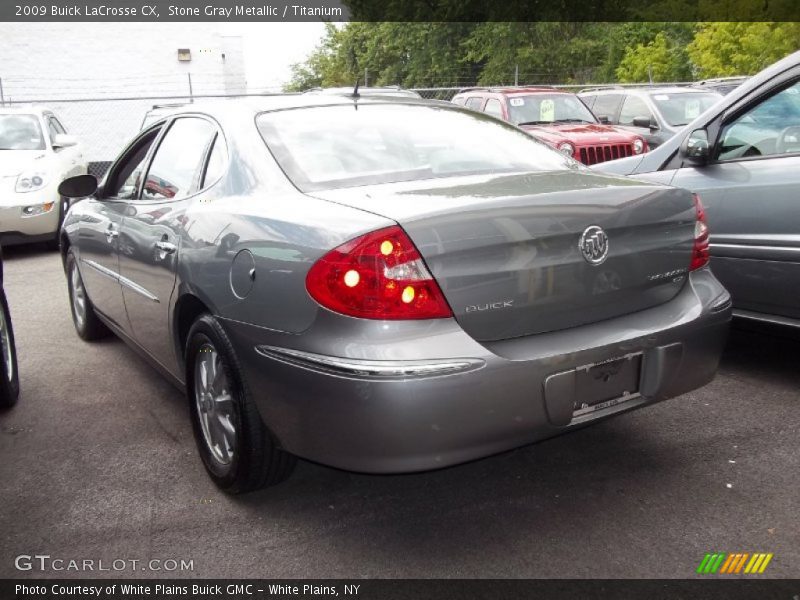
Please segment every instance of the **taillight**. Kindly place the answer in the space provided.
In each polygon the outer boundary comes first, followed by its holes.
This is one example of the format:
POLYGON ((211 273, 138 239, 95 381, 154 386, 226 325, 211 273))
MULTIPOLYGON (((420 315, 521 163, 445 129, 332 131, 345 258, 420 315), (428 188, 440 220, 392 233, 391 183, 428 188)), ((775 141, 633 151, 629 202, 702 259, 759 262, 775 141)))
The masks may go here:
POLYGON ((693 197, 696 211, 696 218, 694 234, 694 242, 691 261, 689 269, 691 271, 698 269, 708 264, 710 259, 709 242, 709 229, 707 224, 705 210, 699 196, 693 193, 693 197))
POLYGON ((393 226, 366 234, 345 243, 324 255, 310 269, 306 278, 306 286, 309 293, 319 304, 333 311, 355 317, 374 319, 425 319, 451 317, 452 312, 439 287, 429 272, 414 244, 399 226, 393 226))

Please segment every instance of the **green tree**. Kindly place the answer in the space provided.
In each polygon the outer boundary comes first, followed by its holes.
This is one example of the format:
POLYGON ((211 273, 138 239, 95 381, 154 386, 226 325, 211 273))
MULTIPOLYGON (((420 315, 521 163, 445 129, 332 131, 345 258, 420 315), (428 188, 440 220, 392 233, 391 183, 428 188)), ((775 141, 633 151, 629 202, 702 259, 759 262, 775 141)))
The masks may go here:
POLYGON ((621 61, 616 69, 616 76, 620 82, 642 82, 651 80, 655 82, 678 81, 686 80, 691 78, 691 70, 684 46, 671 42, 665 32, 659 32, 652 41, 646 44, 640 43, 627 48, 621 61))
POLYGON ((783 57, 800 48, 800 23, 792 22, 779 23, 769 22, 711 22, 699 24, 694 40, 687 46, 687 53, 695 67, 698 76, 704 78, 754 74, 783 57))

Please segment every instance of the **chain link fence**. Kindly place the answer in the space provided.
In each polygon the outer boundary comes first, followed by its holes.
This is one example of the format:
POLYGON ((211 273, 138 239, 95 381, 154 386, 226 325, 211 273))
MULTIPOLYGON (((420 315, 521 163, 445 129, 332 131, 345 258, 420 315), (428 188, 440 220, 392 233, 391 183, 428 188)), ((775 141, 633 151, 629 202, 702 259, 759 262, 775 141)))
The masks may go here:
MULTIPOLYGON (((242 94, 234 94, 207 88, 199 94, 189 90, 187 82, 185 91, 175 94, 127 95, 115 94, 110 90, 99 90, 90 97, 62 97, 68 91, 60 88, 40 89, 16 88, 11 95, 7 85, 0 99, 0 106, 19 107, 32 105, 43 106, 53 111, 70 134, 78 138, 84 149, 84 157, 89 163, 90 172, 101 178, 111 162, 142 127, 146 114, 156 106, 181 105, 208 99, 253 97, 275 95, 280 91, 273 88, 242 94)), ((412 89, 426 99, 449 101, 459 92, 470 88, 460 87, 426 87, 412 89)), ((585 89, 600 87, 646 87, 646 84, 554 84, 549 86, 534 83, 535 87, 553 87, 560 90, 576 92, 585 89)), ((658 83, 657 86, 688 86, 691 82, 658 83)), ((86 95, 88 86, 84 86, 81 93, 86 95)))

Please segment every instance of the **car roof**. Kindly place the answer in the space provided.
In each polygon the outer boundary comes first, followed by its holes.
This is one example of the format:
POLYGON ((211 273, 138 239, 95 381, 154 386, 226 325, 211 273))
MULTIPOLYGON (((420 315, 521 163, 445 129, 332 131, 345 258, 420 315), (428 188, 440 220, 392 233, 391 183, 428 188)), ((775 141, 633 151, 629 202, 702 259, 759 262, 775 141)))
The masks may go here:
POLYGON ((32 113, 40 116, 45 113, 54 113, 51 109, 42 106, 32 105, 17 105, 13 106, 4 106, 0 107, 0 114, 30 114, 32 113))
POLYGON ((464 94, 477 92, 492 93, 507 95, 514 95, 538 93, 547 93, 572 94, 572 92, 567 91, 548 86, 530 86, 528 87, 476 87, 459 90, 457 96, 464 94))
MULTIPOLYGON (((399 86, 383 86, 379 87, 359 87, 359 95, 391 95, 405 97, 421 98, 420 94, 412 90, 400 88, 399 86)), ((333 87, 331 88, 314 88, 304 91, 303 94, 324 95, 352 95, 355 87, 333 87)))
POLYGON ((627 88, 619 87, 583 90, 577 95, 582 96, 607 94, 611 93, 644 95, 656 93, 663 94, 675 94, 704 92, 711 93, 716 93, 711 89, 705 89, 689 86, 681 87, 683 86, 648 86, 646 87, 629 87, 627 88))
POLYGON ((170 107, 167 114, 175 114, 204 112, 212 115, 217 114, 236 114, 245 111, 252 114, 272 111, 321 106, 351 105, 355 103, 359 105, 388 104, 429 106, 434 105, 441 105, 452 107, 452 103, 435 100, 427 100, 417 97, 382 95, 353 97, 344 95, 322 94, 284 94, 269 96, 255 96, 201 101, 180 106, 170 107))

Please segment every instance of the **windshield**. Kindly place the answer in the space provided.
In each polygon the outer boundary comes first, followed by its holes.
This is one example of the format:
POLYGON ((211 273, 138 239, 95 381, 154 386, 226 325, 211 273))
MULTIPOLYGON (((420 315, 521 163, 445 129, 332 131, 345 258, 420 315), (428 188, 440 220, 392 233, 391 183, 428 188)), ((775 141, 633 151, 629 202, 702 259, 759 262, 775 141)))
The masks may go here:
POLYGON ((260 132, 282 169, 300 190, 309 191, 461 175, 556 170, 580 168, 578 164, 519 130, 483 114, 452 107, 387 104, 365 105, 347 105, 290 109, 260 114, 256 121, 260 132))
POLYGON ((28 114, 0 114, 0 150, 45 150, 45 144, 37 115, 28 114))
POLYGON ((510 119, 514 124, 544 124, 561 122, 572 123, 597 123, 596 119, 582 101, 575 96, 564 94, 536 94, 524 96, 514 95, 508 99, 510 119))
POLYGON ((654 93, 650 96, 666 122, 671 126, 681 126, 686 125, 716 103, 723 96, 713 92, 705 92, 685 93, 654 93))

